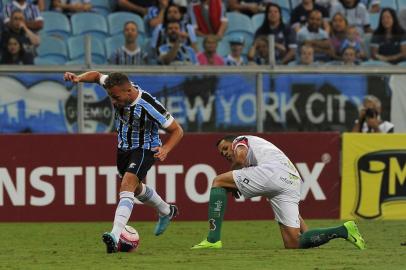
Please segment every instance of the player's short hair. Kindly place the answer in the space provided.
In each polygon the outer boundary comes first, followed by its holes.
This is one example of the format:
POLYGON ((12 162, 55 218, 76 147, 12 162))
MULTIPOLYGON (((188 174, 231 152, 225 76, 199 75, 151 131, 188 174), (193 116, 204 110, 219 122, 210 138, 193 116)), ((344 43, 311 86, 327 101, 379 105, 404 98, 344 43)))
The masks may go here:
POLYGON ((223 140, 228 142, 232 142, 238 137, 235 135, 227 135, 223 137, 217 141, 216 146, 217 147, 223 140))
POLYGON ((113 87, 116 86, 121 85, 125 83, 129 83, 129 80, 126 74, 118 72, 112 72, 114 73, 110 73, 106 79, 104 85, 104 87, 108 89, 113 87))

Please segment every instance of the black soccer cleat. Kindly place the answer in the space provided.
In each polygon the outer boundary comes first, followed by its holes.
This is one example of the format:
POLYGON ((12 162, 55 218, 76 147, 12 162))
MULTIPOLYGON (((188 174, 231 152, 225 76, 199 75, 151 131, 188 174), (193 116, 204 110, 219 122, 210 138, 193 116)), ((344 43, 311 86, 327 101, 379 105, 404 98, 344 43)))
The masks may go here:
POLYGON ((103 242, 106 244, 107 253, 115 253, 118 251, 118 247, 117 243, 118 243, 115 239, 114 235, 111 233, 107 232, 103 234, 102 237, 103 242))

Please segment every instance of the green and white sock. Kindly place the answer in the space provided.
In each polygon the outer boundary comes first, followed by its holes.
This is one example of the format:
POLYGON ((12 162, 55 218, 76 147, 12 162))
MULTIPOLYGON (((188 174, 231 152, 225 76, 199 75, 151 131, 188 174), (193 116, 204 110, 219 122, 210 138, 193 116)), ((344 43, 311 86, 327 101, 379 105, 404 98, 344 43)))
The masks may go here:
POLYGON ((332 239, 338 238, 342 238, 347 239, 348 235, 347 229, 343 226, 327 228, 322 228, 314 229, 307 231, 301 235, 299 240, 300 246, 303 249, 315 247, 322 245, 328 242, 332 239))
POLYGON ((227 201, 227 193, 226 189, 220 187, 211 188, 210 194, 209 207, 208 217, 209 227, 209 231, 207 239, 209 242, 214 243, 221 239, 221 227, 224 217, 227 201))

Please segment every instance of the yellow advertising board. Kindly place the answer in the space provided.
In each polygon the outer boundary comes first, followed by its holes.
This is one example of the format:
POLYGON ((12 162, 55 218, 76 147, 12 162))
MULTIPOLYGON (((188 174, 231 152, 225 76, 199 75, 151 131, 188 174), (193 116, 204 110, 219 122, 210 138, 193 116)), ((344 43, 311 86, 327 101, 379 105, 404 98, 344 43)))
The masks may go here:
POLYGON ((373 134, 343 133, 343 142, 342 175, 340 219, 351 219, 355 218, 372 219, 406 219, 406 134, 373 134))

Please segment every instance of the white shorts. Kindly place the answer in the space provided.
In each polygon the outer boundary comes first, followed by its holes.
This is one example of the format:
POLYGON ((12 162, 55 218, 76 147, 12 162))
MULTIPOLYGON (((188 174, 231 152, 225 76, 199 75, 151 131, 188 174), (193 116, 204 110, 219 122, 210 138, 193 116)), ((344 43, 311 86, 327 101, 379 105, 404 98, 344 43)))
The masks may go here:
POLYGON ((265 165, 243 168, 242 169, 233 171, 233 178, 236 185, 239 190, 245 198, 249 198, 257 196, 263 196, 268 198, 269 200, 275 215, 275 220, 286 226, 296 228, 300 228, 299 212, 300 192, 301 179, 287 172, 280 169, 276 169, 270 165, 265 165))

